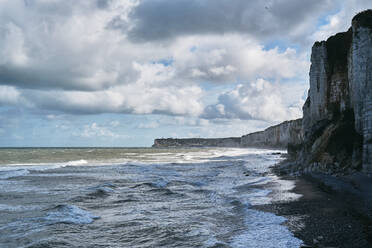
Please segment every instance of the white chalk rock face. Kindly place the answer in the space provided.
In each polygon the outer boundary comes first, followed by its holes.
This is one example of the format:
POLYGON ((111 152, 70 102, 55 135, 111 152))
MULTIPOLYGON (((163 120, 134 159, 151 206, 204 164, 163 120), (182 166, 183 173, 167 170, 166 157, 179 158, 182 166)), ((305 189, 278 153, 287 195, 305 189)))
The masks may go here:
POLYGON ((372 9, 357 14, 353 19, 351 28, 346 32, 337 34, 324 41, 315 43, 312 49, 310 76, 310 87, 308 97, 303 108, 303 124, 304 139, 303 146, 299 152, 299 162, 308 165, 312 163, 320 164, 326 168, 331 168, 334 164, 341 171, 345 171, 349 168, 362 169, 367 172, 372 172, 372 9))
POLYGON ((350 52, 349 67, 349 76, 351 96, 351 102, 353 106, 355 118, 355 130, 363 136, 363 168, 368 171, 372 171, 372 31, 371 27, 363 26, 357 19, 353 21, 352 29, 353 27, 353 40, 350 52))
POLYGON ((302 142, 302 135, 303 137, 302 128, 302 119, 296 119, 298 120, 286 121, 277 125, 268 128, 263 131, 257 132, 242 136, 241 141, 241 147, 252 147, 275 148, 287 148, 289 143, 294 144, 298 144, 302 142))
POLYGON ((311 61, 310 76, 310 87, 309 91, 310 103, 310 115, 309 124, 312 125, 316 122, 327 117, 328 112, 326 107, 328 99, 327 95, 328 87, 328 77, 329 71, 327 57, 327 50, 325 41, 314 45, 312 49, 311 61))

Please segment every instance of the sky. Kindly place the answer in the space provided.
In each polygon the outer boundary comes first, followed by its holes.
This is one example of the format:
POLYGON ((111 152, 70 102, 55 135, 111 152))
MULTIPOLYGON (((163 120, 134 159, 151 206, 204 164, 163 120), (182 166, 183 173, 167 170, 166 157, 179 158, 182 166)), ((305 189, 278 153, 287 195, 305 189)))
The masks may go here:
POLYGON ((372 0, 267 0, 257 1, 235 0, 6 0, 0 0, 0 147, 49 146, 124 146, 128 147, 151 146, 155 138, 221 137, 239 136, 266 128, 283 121, 302 117, 302 106, 307 96, 311 49, 314 42, 346 30, 350 27, 352 17, 361 10, 372 8, 372 0))

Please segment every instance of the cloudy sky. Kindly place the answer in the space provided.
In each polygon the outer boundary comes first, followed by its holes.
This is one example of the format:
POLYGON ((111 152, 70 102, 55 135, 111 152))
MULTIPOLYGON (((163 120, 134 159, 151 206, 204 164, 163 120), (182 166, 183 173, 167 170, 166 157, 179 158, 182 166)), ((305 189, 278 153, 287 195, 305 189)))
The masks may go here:
POLYGON ((372 0, 266 0, 258 1, 234 0, 0 0, 0 146, 150 146, 156 137, 215 137, 238 136, 287 120, 302 117, 301 109, 307 93, 310 50, 314 41, 325 39, 336 32, 347 31, 353 15, 362 10, 372 7, 372 0))

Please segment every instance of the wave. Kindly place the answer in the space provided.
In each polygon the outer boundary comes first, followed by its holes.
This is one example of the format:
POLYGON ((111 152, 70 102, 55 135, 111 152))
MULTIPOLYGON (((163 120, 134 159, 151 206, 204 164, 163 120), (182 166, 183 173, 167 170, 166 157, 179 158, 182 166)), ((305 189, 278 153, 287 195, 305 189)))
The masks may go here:
POLYGON ((26 175, 30 173, 29 170, 25 169, 17 169, 13 170, 0 170, 0 179, 8 179, 13 177, 17 177, 26 175))
POLYGON ((0 169, 3 168, 21 168, 25 167, 40 171, 49 169, 54 168, 52 169, 57 168, 69 166, 78 166, 88 164, 88 161, 83 159, 79 159, 81 160, 75 160, 63 162, 55 162, 31 163, 24 163, 10 164, 4 167, 0 167, 0 169))
POLYGON ((271 213, 262 212, 255 210, 251 209, 247 209, 246 212, 245 222, 247 229, 240 234, 233 237, 232 242, 232 246, 240 248, 261 247, 276 248, 299 247, 304 243, 295 237, 286 227, 282 225, 287 219, 283 217, 277 216, 271 213))
POLYGON ((106 183, 104 184, 89 188, 88 191, 90 191, 88 194, 88 196, 93 197, 106 197, 110 195, 110 193, 113 193, 116 186, 110 183, 106 183))
POLYGON ((146 182, 137 184, 131 187, 132 188, 144 187, 159 188, 165 188, 169 183, 169 181, 162 179, 158 179, 160 180, 157 180, 153 182, 146 182))
POLYGON ((115 192, 116 185, 108 182, 96 186, 87 188, 85 191, 87 192, 86 194, 82 196, 78 196, 71 198, 71 201, 76 202, 82 202, 86 200, 89 200, 97 198, 104 198, 109 196, 113 193, 115 192))
POLYGON ((80 160, 70 161, 66 163, 65 162, 65 166, 76 166, 88 164, 88 162, 86 160, 82 159, 80 160))
POLYGON ((111 202, 114 204, 120 204, 132 202, 136 202, 140 201, 137 199, 126 198, 128 199, 122 199, 111 202))
POLYGON ((59 223, 70 224, 89 224, 93 222, 95 220, 101 218, 98 216, 96 216, 89 212, 78 207, 74 205, 71 205, 61 204, 52 209, 53 211, 49 212, 45 218, 44 219, 50 223, 48 224, 55 224, 59 223))
POLYGON ((0 211, 14 212, 27 211, 32 211, 41 208, 34 206, 32 207, 28 206, 16 205, 0 204, 0 211))
POLYGON ((88 164, 88 161, 84 160, 78 160, 74 161, 71 161, 59 163, 33 163, 17 164, 13 164, 5 166, 0 167, 0 179, 8 179, 14 177, 24 176, 28 174, 33 171, 44 171, 52 169, 56 169, 65 167, 70 166, 79 166, 83 165, 88 164))
POLYGON ((36 242, 30 244, 27 248, 47 248, 64 247, 75 247, 70 243, 64 240, 54 240, 52 237, 51 239, 45 240, 36 241, 36 242))

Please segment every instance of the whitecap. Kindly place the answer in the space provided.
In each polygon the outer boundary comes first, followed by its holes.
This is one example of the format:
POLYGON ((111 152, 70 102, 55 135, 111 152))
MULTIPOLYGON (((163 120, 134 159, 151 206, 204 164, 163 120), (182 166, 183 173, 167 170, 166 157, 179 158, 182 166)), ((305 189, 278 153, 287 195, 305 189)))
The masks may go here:
POLYGON ((82 159, 81 160, 69 161, 66 163, 65 162, 65 166, 78 166, 88 164, 88 162, 86 160, 82 159))
POLYGON ((54 169, 56 169, 69 166, 79 166, 84 165, 89 163, 85 160, 75 160, 77 161, 73 161, 58 163, 34 163, 16 164, 12 164, 5 166, 1 166, 0 169, 0 179, 6 179, 14 177, 17 177, 26 175, 33 171, 44 171, 54 169))
POLYGON ((275 214, 262 212, 250 209, 248 208, 245 222, 247 227, 246 231, 236 236, 232 240, 232 246, 239 248, 253 248, 257 247, 278 248, 296 248, 300 247, 303 243, 302 241, 294 237, 294 236, 286 227, 282 225, 286 220, 286 218, 274 215, 275 214))
POLYGON ((95 220, 101 218, 98 216, 96 216, 89 212, 78 207, 74 205, 67 205, 63 204, 58 206, 54 208, 53 207, 53 211, 49 212, 47 216, 45 218, 46 221, 50 222, 50 224, 62 223, 69 224, 89 224, 93 222, 95 220))
POLYGON ((152 183, 155 187, 162 188, 166 187, 168 184, 170 182, 162 178, 159 179, 152 183))

